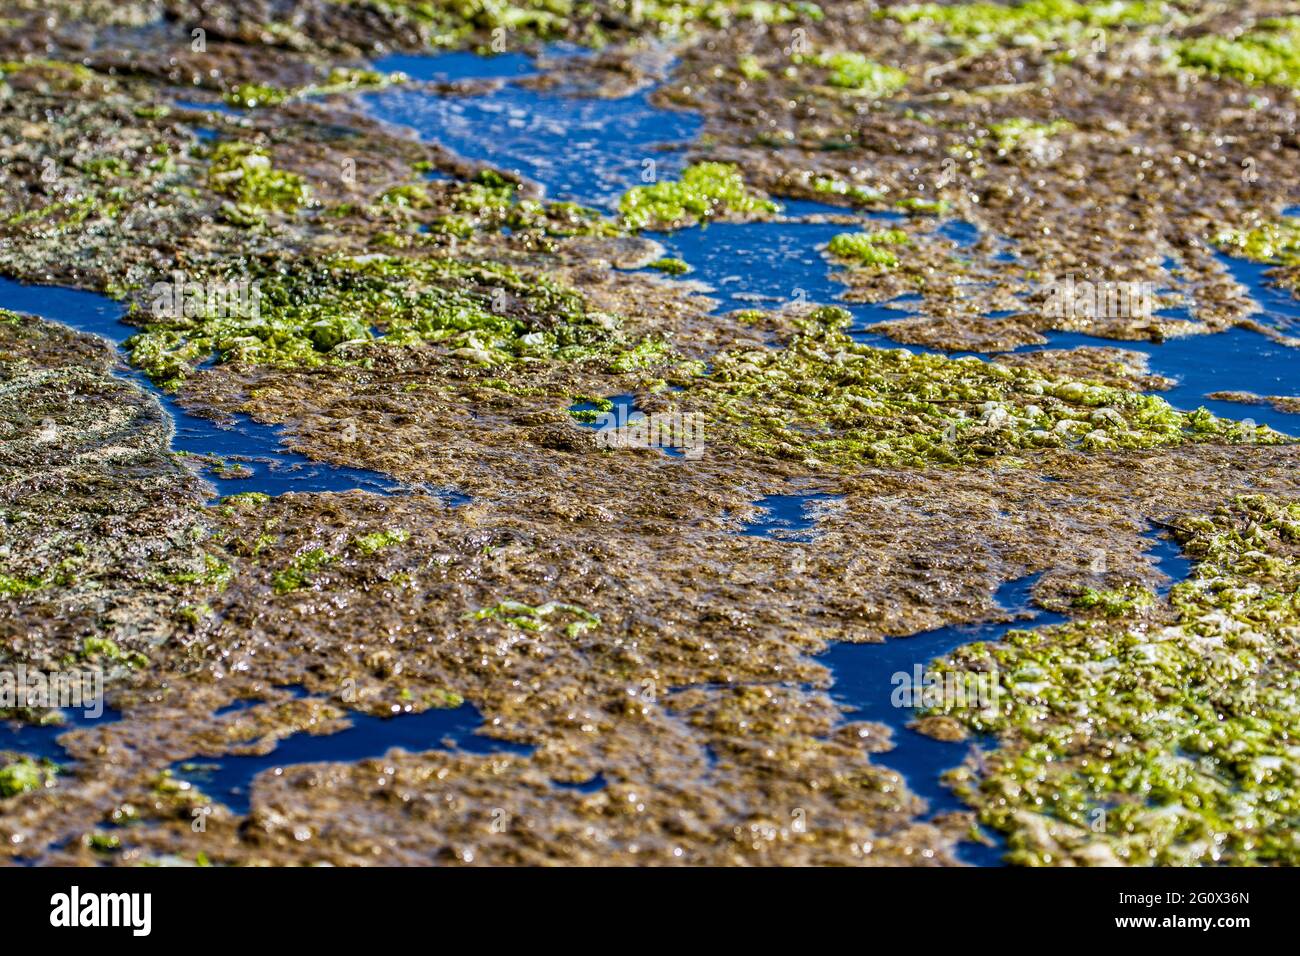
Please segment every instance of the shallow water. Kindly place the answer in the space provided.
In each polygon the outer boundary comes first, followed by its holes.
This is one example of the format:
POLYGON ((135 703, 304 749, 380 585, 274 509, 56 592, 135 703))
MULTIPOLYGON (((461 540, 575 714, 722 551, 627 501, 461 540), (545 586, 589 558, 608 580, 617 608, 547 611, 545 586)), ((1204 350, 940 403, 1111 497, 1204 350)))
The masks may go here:
MULTIPOLYGON (((386 494, 401 489, 398 483, 381 473, 324 464, 292 452, 281 444, 281 431, 277 426, 262 425, 243 415, 232 416, 229 421, 218 422, 186 411, 169 395, 156 387, 142 371, 127 366, 121 374, 158 398, 176 425, 171 450, 196 455, 213 455, 252 470, 250 478, 230 478, 209 472, 204 476, 222 496, 253 491, 275 496, 287 492, 337 492, 359 489, 386 494)), ((0 307, 33 314, 107 339, 120 346, 137 330, 120 322, 126 310, 122 304, 95 293, 49 286, 28 286, 0 277, 0 307)))
MULTIPOLYGON (((536 90, 508 82, 491 91, 475 95, 440 96, 397 86, 365 95, 372 116, 413 129, 423 138, 439 144, 468 160, 487 162, 544 186, 548 199, 572 201, 609 211, 630 185, 672 176, 683 167, 684 144, 694 139, 703 125, 700 117, 692 113, 657 109, 648 102, 651 90, 642 90, 622 98, 600 99, 567 95, 562 89, 536 90)), ((432 56, 395 55, 375 61, 376 70, 400 70, 418 79, 486 79, 517 78, 532 73, 530 60, 519 53, 473 58, 473 54, 441 54, 432 56)))
MULTIPOLYGON (((557 90, 530 90, 510 83, 481 96, 443 96, 397 87, 365 96, 374 116, 412 128, 422 137, 468 157, 515 169, 546 188, 551 197, 576 200, 609 209, 623 191, 641 183, 641 159, 656 156, 662 176, 683 165, 682 143, 697 135, 701 121, 693 114, 649 106, 649 90, 613 100, 574 97, 557 90)), ((854 215, 844 207, 802 200, 784 200, 784 220, 748 223, 713 223, 672 233, 647 233, 693 269, 686 277, 712 287, 716 313, 746 308, 775 308, 799 302, 842 305, 854 316, 854 338, 867 344, 926 352, 937 350, 901 344, 865 329, 876 322, 908 316, 903 299, 877 304, 841 302, 845 288, 821 250, 831 237, 854 227, 800 218, 821 215, 854 215)), ((1089 345, 1131 348, 1148 354, 1152 370, 1177 380, 1177 387, 1162 395, 1177 407, 1190 411, 1201 405, 1224 417, 1248 418, 1289 433, 1300 434, 1300 417, 1260 406, 1208 400, 1207 392, 1232 390, 1285 395, 1297 391, 1294 364, 1300 353, 1250 330, 1235 329, 1212 336, 1191 336, 1159 344, 1115 341, 1074 333, 1048 333, 1049 343, 1016 351, 1089 345)), ((420 79, 519 78, 535 71, 523 53, 484 58, 468 54, 387 57, 376 64, 379 69, 400 70, 420 79)), ((1219 258, 1258 303, 1260 322, 1282 330, 1300 323, 1300 300, 1264 282, 1269 267, 1220 254, 1219 258)), ((963 248, 979 240, 978 227, 957 218, 940 222, 935 233, 963 248)), ((860 214, 863 221, 899 219, 898 212, 860 214)))
POLYGON ((533 748, 477 734, 483 724, 482 716, 474 706, 467 703, 455 708, 431 708, 421 712, 379 718, 356 712, 349 715, 350 727, 332 734, 318 735, 302 732, 280 739, 270 753, 263 755, 228 755, 211 759, 200 758, 177 762, 171 769, 178 776, 191 782, 203 793, 241 815, 248 814, 252 782, 258 773, 304 764, 328 762, 351 762, 382 757, 394 748, 416 753, 445 749, 474 754, 508 753, 529 754, 533 748))
POLYGON ((59 723, 36 725, 0 720, 0 751, 10 751, 58 763, 66 761, 68 753, 58 741, 63 735, 75 729, 105 725, 120 720, 122 716, 120 712, 104 704, 100 713, 91 717, 86 709, 66 708, 62 710, 63 721, 59 723))
POLYGON ((1147 354, 1151 371, 1176 379, 1172 389, 1155 393, 1179 409, 1192 410, 1202 406, 1219 416, 1241 420, 1250 419, 1288 434, 1300 436, 1300 415, 1279 411, 1267 406, 1209 399, 1207 394, 1218 391, 1247 391, 1262 395, 1293 395, 1298 393, 1300 351, 1276 343, 1264 335, 1242 328, 1233 328, 1217 334, 1172 339, 1160 344, 1145 342, 1119 342, 1078 333, 1048 333, 1048 344, 1015 350, 1021 352, 1089 346, 1117 346, 1147 354))
MULTIPOLYGON (((831 694, 845 709, 847 720, 881 722, 893 730, 894 748, 871 759, 902 774, 911 790, 927 802, 930 815, 967 809, 940 778, 945 771, 960 765, 978 741, 945 742, 931 738, 908 727, 916 715, 911 707, 896 705, 895 691, 905 685, 920 690, 927 662, 975 641, 997 642, 1011 629, 1044 626, 1066 620, 1063 616, 1032 607, 1030 595, 1038 574, 1005 583, 997 592, 996 600, 1015 620, 946 627, 905 638, 888 639, 884 644, 836 644, 818 658, 834 675, 831 694)), ((1000 861, 1001 849, 974 844, 963 844, 959 855, 967 863, 992 866, 1000 861)))
POLYGON ((753 503, 760 509, 760 514, 742 527, 740 534, 752 536, 775 538, 782 541, 807 543, 813 541, 817 515, 811 506, 814 501, 839 500, 842 496, 823 493, 806 493, 802 494, 775 494, 766 496, 753 503))

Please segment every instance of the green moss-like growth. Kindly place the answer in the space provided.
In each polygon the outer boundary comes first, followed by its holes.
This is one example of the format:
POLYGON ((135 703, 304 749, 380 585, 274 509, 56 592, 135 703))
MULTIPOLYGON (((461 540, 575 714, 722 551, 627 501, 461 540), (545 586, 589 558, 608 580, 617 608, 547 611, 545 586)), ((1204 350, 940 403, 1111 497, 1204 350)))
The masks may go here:
POLYGON ((635 229, 653 227, 673 229, 691 225, 726 213, 745 214, 778 212, 780 208, 778 204, 747 189, 738 168, 730 164, 706 162, 688 166, 679 180, 660 182, 631 189, 621 198, 619 210, 628 226, 635 229))
POLYGON ((999 155, 1005 155, 1019 151, 1033 152, 1048 140, 1074 128, 1073 124, 1064 120, 1055 120, 1044 124, 1020 116, 990 124, 990 131, 993 135, 993 143, 999 155))
POLYGON ((833 236, 827 247, 829 253, 834 256, 862 264, 890 268, 897 266, 899 261, 895 249, 889 248, 908 244, 910 240, 906 232, 895 229, 888 229, 865 233, 844 233, 833 236))
POLYGON ((948 201, 943 199, 930 200, 917 197, 909 197, 895 202, 896 207, 912 213, 924 215, 944 215, 949 211, 950 205, 948 201))
POLYGON ((0 574, 0 598, 9 598, 19 596, 42 589, 49 584, 48 579, 40 576, 30 576, 26 577, 4 574, 0 574))
POLYGON ((769 74, 767 70, 762 67, 757 57, 751 54, 747 54, 739 57, 737 61, 737 71, 746 79, 750 81, 759 81, 768 78, 769 74))
POLYGON ((777 0, 614 0, 606 7, 568 0, 475 0, 474 4, 455 0, 330 0, 335 3, 362 3, 383 15, 417 27, 431 45, 457 47, 483 39, 497 28, 505 28, 521 40, 552 40, 570 36, 597 42, 605 40, 610 29, 674 37, 691 34, 703 27, 724 28, 741 21, 770 24, 822 20, 822 12, 815 3, 777 0))
POLYGON ((1110 590, 1086 589, 1072 601, 1072 607, 1082 610, 1098 612, 1109 617, 1125 617, 1152 605, 1153 599, 1152 593, 1137 585, 1127 585, 1119 589, 1110 590))
POLYGON ((985 823, 1009 834, 1010 862, 1035 865, 1065 862, 1146 865, 1300 863, 1294 825, 1300 814, 1300 772, 1295 743, 1300 733, 1300 648, 1294 638, 1300 626, 1300 504, 1247 496, 1209 517, 1186 521, 1180 535, 1186 553, 1197 562, 1190 580, 1174 586, 1162 620, 1148 603, 1140 620, 1095 618, 1029 631, 1012 631, 1002 642, 969 644, 929 667, 936 678, 977 674, 997 680, 996 701, 947 702, 931 712, 951 715, 976 732, 998 734, 999 748, 984 755, 981 772, 967 766, 949 777, 985 823))
POLYGON ((1161 24, 1177 12, 1172 6, 1158 0, 1100 0, 1086 4, 1068 0, 1025 0, 1025 2, 1004 3, 982 2, 945 4, 927 3, 891 7, 877 11, 876 16, 929 28, 970 49, 984 49, 1004 45, 1029 46, 1074 42, 1087 38, 1094 30, 1132 28, 1161 24))
POLYGON ((690 272, 690 267, 687 263, 680 259, 668 257, 659 259, 649 263, 648 267, 671 275, 682 275, 690 272))
POLYGON ((28 758, 24 758, 0 768, 0 798, 8 798, 50 786, 57 771, 52 765, 43 762, 38 763, 28 758))
POLYGON ((222 97, 227 104, 240 108, 253 108, 275 106, 283 103, 295 96, 295 90, 270 86, 265 84, 255 84, 249 83, 239 85, 225 92, 222 97))
POLYGON ((409 540, 411 534, 403 529, 393 529, 359 536, 353 540, 353 544, 357 553, 363 556, 371 556, 396 545, 402 544, 409 540))
POLYGON ((902 89, 908 82, 908 75, 899 69, 872 61, 860 53, 840 51, 795 58, 797 62, 808 62, 828 71, 826 82, 831 86, 846 90, 874 99, 883 99, 902 89))
POLYGON ((240 108, 250 109, 275 106, 300 98, 341 93, 365 89, 380 89, 405 80, 403 74, 385 74, 370 70, 347 68, 333 68, 323 82, 298 87, 284 88, 261 84, 241 84, 225 92, 223 98, 227 104, 240 108))
POLYGON ((880 201, 883 197, 882 193, 863 186, 851 184, 843 180, 827 177, 819 177, 812 182, 814 191, 822 194, 846 196, 856 203, 866 204, 880 201))
POLYGON ((339 559, 323 548, 315 548, 296 555, 288 567, 276 572, 272 578, 272 587, 277 594, 284 594, 310 587, 317 572, 339 559))
POLYGON ((725 352, 717 356, 711 376, 691 382, 692 403, 708 416, 711 443, 736 445, 758 454, 847 468, 869 465, 914 466, 969 463, 1037 448, 1118 449, 1178 445, 1186 442, 1275 443, 1287 440, 1270 429, 1219 419, 1203 409, 1188 414, 1174 409, 1163 399, 1103 385, 1049 377, 1040 372, 981 361, 866 346, 844 333, 852 318, 842 309, 825 306, 799 321, 800 331, 786 347, 725 352))
POLYGON ((1181 65, 1217 76, 1231 77, 1248 84, 1271 84, 1300 89, 1300 16, 1259 21, 1254 29, 1235 39, 1212 35, 1201 36, 1181 43, 1177 46, 1177 54, 1181 65))
POLYGON ((1224 230, 1214 237, 1214 244, 1227 252, 1259 262, 1287 265, 1292 265, 1300 262, 1300 219, 1284 218, 1276 222, 1268 222, 1249 230, 1224 230))
POLYGON ((261 218, 257 214, 262 211, 293 212, 308 201, 310 193, 305 180, 299 175, 275 168, 268 153, 264 149, 243 142, 223 142, 211 150, 208 178, 209 187, 219 194, 228 197, 234 202, 236 212, 245 217, 261 218))
POLYGON ((514 600, 507 600, 471 613, 467 617, 473 620, 499 620, 525 630, 541 632, 550 626, 550 617, 557 615, 571 620, 563 627, 567 637, 577 637, 600 624, 599 616, 578 606, 554 601, 537 606, 531 606, 514 600))
POLYGON ((579 294, 544 277, 530 277, 497 263, 425 258, 371 257, 364 260, 334 258, 317 263, 299 260, 241 270, 239 278, 253 276, 260 294, 257 315, 203 314, 157 320, 128 341, 133 361, 169 387, 177 385, 194 366, 209 357, 252 364, 313 366, 358 361, 357 354, 337 352, 340 345, 373 342, 372 326, 381 326, 385 336, 374 345, 385 348, 431 344, 441 345, 457 360, 488 364, 549 359, 575 360, 624 354, 615 318, 588 310, 579 294))

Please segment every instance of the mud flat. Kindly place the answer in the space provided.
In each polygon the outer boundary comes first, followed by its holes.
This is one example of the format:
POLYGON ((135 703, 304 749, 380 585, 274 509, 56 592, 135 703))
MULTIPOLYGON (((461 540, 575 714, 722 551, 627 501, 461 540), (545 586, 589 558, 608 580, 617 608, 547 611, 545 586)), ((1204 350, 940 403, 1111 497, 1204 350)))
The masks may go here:
POLYGON ((1294 863, 1297 498, 1293 354, 1300 258, 1297 24, 1268 4, 799 5, 538 4, 458 14, 440 4, 303 3, 291 24, 240 2, 219 25, 188 5, 61 3, 56 17, 0 3, 0 435, 0 668, 103 676, 103 715, 17 704, 0 713, 0 860, 34 863, 1140 864, 1294 863), (703 442, 605 441, 607 423, 672 422, 703 442), (895 676, 992 692, 894 702, 895 676))

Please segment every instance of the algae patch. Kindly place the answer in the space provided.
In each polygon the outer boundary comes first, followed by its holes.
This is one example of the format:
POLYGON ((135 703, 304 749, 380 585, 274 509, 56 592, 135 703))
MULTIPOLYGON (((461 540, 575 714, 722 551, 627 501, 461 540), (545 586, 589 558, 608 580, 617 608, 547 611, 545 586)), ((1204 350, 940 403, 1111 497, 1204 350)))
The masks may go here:
POLYGON ((1230 77, 1251 85, 1268 84, 1300 89, 1300 16, 1285 18, 1274 18, 1262 20, 1241 36, 1232 39, 1210 34, 1179 43, 1176 55, 1183 66, 1218 76, 1230 77))
POLYGON ((619 210, 628 227, 636 229, 652 227, 664 229, 680 228, 728 214, 751 214, 774 213, 780 210, 779 204, 747 188, 738 168, 726 163, 706 162, 688 166, 679 180, 663 181, 631 189, 620 199, 619 210))
POLYGON ((362 258, 336 257, 317 263, 298 260, 257 264, 258 309, 255 314, 211 313, 201 308, 196 314, 149 320, 142 332, 128 340, 132 361, 169 388, 178 385, 197 364, 214 355, 221 362, 311 367, 329 363, 350 364, 364 360, 364 355, 339 346, 360 345, 388 348, 425 344, 442 346, 452 359, 481 365, 547 359, 574 360, 607 354, 617 361, 616 318, 587 308, 579 294, 545 277, 530 277, 502 264, 444 259, 371 256, 362 258), (384 334, 376 341, 372 328, 384 334))
POLYGON ((1171 4, 1149 0, 1080 3, 1073 0, 1029 0, 1011 4, 983 2, 949 4, 926 3, 892 7, 877 11, 876 16, 931 29, 973 50, 981 50, 1003 45, 1026 46, 1075 42, 1089 38, 1098 30, 1151 26, 1166 22, 1177 10, 1171 4))
POLYGON ((717 355, 712 375, 693 384, 718 435, 756 453, 834 466, 963 464, 1037 448, 1074 448, 1087 451, 1146 448, 1204 441, 1273 444, 1288 440, 1268 428, 1220 419, 1204 409, 1180 412, 1160 398, 1097 383, 1051 377, 1032 369, 985 362, 973 357, 955 358, 868 346, 845 334, 851 318, 842 308, 824 307, 799 320, 799 333, 783 348, 734 350, 717 355))
POLYGON ((966 766, 949 778, 985 823, 1009 834, 1011 862, 1034 865, 1062 863, 1160 865, 1298 863, 1300 849, 1295 837, 1300 760, 1295 741, 1300 733, 1300 660, 1294 635, 1300 630, 1300 504, 1259 496, 1241 497, 1211 516, 1183 521, 1179 533, 1186 554, 1197 562, 1190 579, 1173 586, 1167 612, 1135 589, 1119 600, 1085 594, 1085 604, 1103 609, 1102 615, 1033 631, 1012 631, 1000 644, 973 643, 930 665, 937 675, 995 675, 1000 691, 996 705, 979 710, 959 706, 935 707, 976 732, 998 734, 999 748, 984 756, 982 771, 966 766))

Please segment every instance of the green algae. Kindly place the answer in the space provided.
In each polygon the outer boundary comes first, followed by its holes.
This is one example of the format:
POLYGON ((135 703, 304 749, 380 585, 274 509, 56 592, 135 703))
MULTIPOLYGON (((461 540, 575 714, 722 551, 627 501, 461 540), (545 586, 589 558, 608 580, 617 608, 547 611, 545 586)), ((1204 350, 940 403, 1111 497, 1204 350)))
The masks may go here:
POLYGON ((1133 28, 1166 23, 1177 12, 1170 4, 1153 0, 1123 0, 1082 3, 1071 0, 1026 0, 1009 4, 985 2, 942 4, 927 3, 896 6, 876 11, 876 16, 933 29, 974 51, 1003 45, 1028 46, 1080 41, 1099 29, 1133 28))
POLYGON ((1137 585, 1128 584, 1121 588, 1104 590, 1087 588, 1070 603, 1073 608, 1086 611, 1096 611, 1108 617, 1127 617, 1141 609, 1152 606, 1154 598, 1150 591, 1137 585))
POLYGON ((1225 251, 1257 262, 1290 265, 1300 262, 1300 219, 1284 218, 1274 222, 1267 222, 1248 230, 1224 230, 1214 236, 1214 244, 1225 251))
POLYGON ((0 768, 0 798, 9 798, 51 786, 57 771, 55 767, 47 762, 38 763, 29 758, 23 758, 0 768))
POLYGON ((339 346, 365 344, 385 348, 435 344, 447 349, 453 358, 483 364, 548 360, 579 360, 604 355, 616 360, 625 354, 616 334, 618 321, 605 313, 588 310, 579 294, 546 277, 530 277, 502 264, 447 259, 371 256, 360 259, 336 257, 319 262, 293 261, 239 273, 256 276, 259 300, 257 315, 201 314, 151 322, 127 343, 133 361, 166 387, 177 387, 195 365, 213 355, 221 362, 308 367, 362 361, 362 355, 338 353, 339 346), (371 327, 381 327, 384 337, 376 341, 371 327))
POLYGON ((867 204, 877 202, 883 199, 883 194, 878 191, 859 185, 851 184, 844 180, 831 177, 817 177, 813 182, 812 187, 814 191, 820 194, 844 196, 852 200, 856 203, 867 204))
POLYGON ((461 0, 330 0, 341 5, 365 5, 398 17, 408 19, 424 27, 429 42, 441 46, 458 46, 472 36, 502 29, 539 39, 557 39, 568 30, 575 5, 571 0, 478 0, 472 3, 461 0))
MULTIPOLYGON (((528 233, 558 238, 581 236, 613 236, 623 234, 618 224, 608 219, 598 210, 568 201, 542 201, 519 198, 519 184, 505 179, 490 169, 477 174, 473 181, 456 185, 452 198, 454 213, 437 217, 426 224, 431 234, 452 235, 462 239, 470 238, 476 231, 500 231, 508 229, 513 233, 528 233)), ((422 209, 432 205, 427 190, 422 184, 393 187, 381 197, 381 203, 402 208, 422 209)))
POLYGON ((226 103, 236 107, 248 109, 277 106, 289 101, 315 96, 323 96, 365 90, 379 90, 406 81, 406 77, 399 73, 386 74, 371 70, 335 67, 323 82, 297 87, 285 88, 255 83, 240 84, 224 93, 223 98, 226 103))
POLYGON ((482 608, 465 616, 472 620, 498 620, 528 631, 541 632, 550 626, 550 618, 557 614, 562 618, 572 618, 563 626, 566 637, 574 638, 600 625, 600 617, 576 605, 552 601, 538 606, 533 606, 513 600, 506 600, 494 605, 482 608))
POLYGON ((746 79, 752 81, 759 81, 768 78, 769 74, 767 70, 762 67, 758 58, 750 53, 737 58, 737 71, 746 79))
POLYGON ((50 581, 45 577, 24 577, 5 574, 0 574, 0 597, 10 598, 41 590, 49 585, 50 581))
POLYGON ((310 191, 304 179, 297 174, 275 168, 267 151, 251 144, 240 142, 222 142, 211 150, 207 184, 213 191, 234 201, 227 217, 235 224, 245 226, 262 222, 261 212, 274 211, 292 213, 309 201, 310 191))
POLYGON ((895 203, 895 207, 911 213, 923 215, 944 215, 950 210, 951 206, 948 200, 942 199, 931 200, 918 197, 908 197, 895 203))
POLYGON ((1025 117, 1012 117, 989 124, 988 134, 974 137, 948 148, 950 155, 961 157, 973 156, 975 150, 982 150, 991 147, 996 155, 1005 157, 1020 153, 1035 155, 1042 153, 1049 141, 1075 128, 1074 124, 1060 119, 1042 123, 1025 117))
POLYGON ((657 24, 663 32, 670 34, 694 32, 701 24, 722 28, 744 21, 766 24, 780 24, 801 20, 820 21, 824 16, 818 4, 807 2, 782 2, 775 0, 665 0, 615 0, 614 7, 630 11, 634 22, 642 20, 657 24))
POLYGON ((672 275, 682 275, 691 271, 690 267, 687 263, 680 259, 669 257, 654 260, 646 267, 672 275))
POLYGON ((105 854, 115 853, 122 849, 121 839, 118 835, 109 833, 96 832, 86 835, 85 841, 87 846, 94 852, 105 854))
POLYGON ((433 203, 425 186, 421 184, 405 184, 390 188, 381 194, 378 201, 382 204, 398 206, 402 208, 417 209, 429 208, 433 203))
POLYGON ((794 62, 806 62, 828 71, 827 83, 831 86, 873 99, 883 99, 901 90, 908 82, 908 75, 902 70, 875 62, 860 53, 849 51, 838 51, 806 56, 797 56, 794 62))
MULTIPOLYGON (((429 45, 457 48, 503 28, 527 40, 553 40, 568 36, 594 44, 606 43, 610 33, 652 32, 669 38, 693 34, 703 28, 723 28, 739 23, 781 24, 800 20, 813 22, 823 19, 822 11, 815 3, 778 0, 615 0, 605 9, 576 0, 401 0, 329 0, 340 5, 363 4, 398 21, 417 24, 429 45)), ((475 48, 491 53, 494 48, 482 43, 475 48)))
POLYGON ((239 85, 223 94, 224 101, 229 105, 241 108, 252 108, 276 106, 293 99, 296 94, 293 89, 280 88, 262 84, 249 84, 239 85))
POLYGON ((1172 588, 1168 612, 1159 613, 1151 598, 1123 608, 1122 621, 1092 618, 1030 631, 1012 631, 1000 644, 973 643, 930 665, 932 674, 993 674, 1000 690, 996 703, 981 709, 953 704, 933 708, 977 732, 998 734, 999 748, 985 755, 983 772, 966 767, 949 774, 959 793, 979 811, 981 821, 1009 834, 1010 862, 1037 865, 1065 862, 1175 865, 1280 863, 1294 865, 1300 858, 1293 827, 1300 808, 1295 740, 1300 732, 1300 658, 1294 636, 1300 631, 1300 504, 1248 495, 1210 516, 1182 521, 1178 535, 1195 566, 1190 578, 1172 588))
POLYGON ((689 165, 678 180, 663 181, 631 189, 620 199, 619 210, 625 223, 632 229, 656 228, 678 229, 728 213, 735 214, 775 213, 780 210, 779 204, 751 191, 745 184, 739 169, 733 165, 715 162, 707 162, 689 165))
POLYGON ((1204 409, 1188 413, 1175 410, 1164 399, 1100 384, 1052 377, 1028 368, 1013 368, 969 357, 957 358, 872 347, 855 341, 844 331, 852 319, 842 308, 824 307, 798 321, 799 332, 785 347, 728 351, 717 355, 710 377, 691 382, 691 392, 700 399, 715 441, 731 442, 754 453, 844 468, 872 465, 917 466, 965 464, 1039 448, 1076 448, 1084 451, 1168 446, 1192 442, 1277 444, 1288 440, 1271 429, 1217 418, 1204 409))
POLYGON ((860 264, 890 268, 896 267, 899 262, 896 252, 891 247, 909 244, 910 238, 907 233, 897 229, 885 229, 871 232, 838 234, 829 241, 827 249, 830 254, 838 258, 855 262, 860 264))
POLYGON ((329 565, 337 561, 338 557, 325 549, 317 547, 303 552, 295 557, 289 566, 274 573, 272 577, 272 588, 279 595, 309 588, 312 584, 317 573, 329 565))
POLYGON ((410 533, 404 529, 392 529, 359 536, 353 540, 352 544, 358 554, 369 557, 395 546, 405 543, 410 539, 410 533))
POLYGON ((1235 38, 1207 35, 1180 42, 1175 49, 1180 65, 1219 77, 1230 77, 1251 85, 1271 84, 1300 90, 1300 17, 1264 19, 1244 34, 1235 38))

